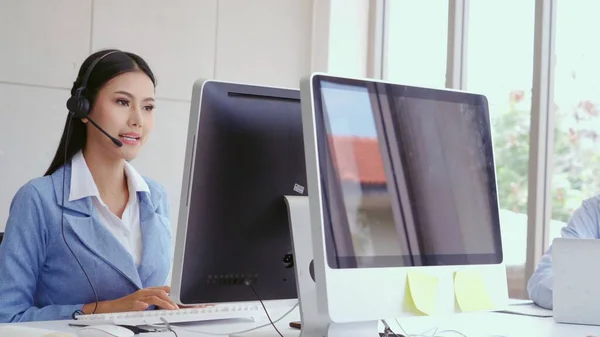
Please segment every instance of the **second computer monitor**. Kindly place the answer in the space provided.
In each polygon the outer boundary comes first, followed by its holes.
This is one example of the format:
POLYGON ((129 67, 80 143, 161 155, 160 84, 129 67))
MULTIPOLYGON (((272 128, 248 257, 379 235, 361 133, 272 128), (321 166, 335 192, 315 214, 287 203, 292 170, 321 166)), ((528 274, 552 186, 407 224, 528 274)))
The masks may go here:
POLYGON ((490 121, 486 96, 471 93, 416 87, 368 79, 346 78, 324 74, 314 74, 301 81, 304 134, 314 250, 314 271, 320 307, 335 322, 360 322, 416 314, 430 315, 503 308, 507 301, 506 270, 504 266, 490 121))
POLYGON ((172 287, 173 296, 181 303, 189 304, 250 301, 258 300, 257 295, 263 300, 297 299, 297 292, 292 255, 292 248, 285 195, 307 195, 299 90, 267 87, 217 81, 197 81, 194 86, 177 235, 172 287))

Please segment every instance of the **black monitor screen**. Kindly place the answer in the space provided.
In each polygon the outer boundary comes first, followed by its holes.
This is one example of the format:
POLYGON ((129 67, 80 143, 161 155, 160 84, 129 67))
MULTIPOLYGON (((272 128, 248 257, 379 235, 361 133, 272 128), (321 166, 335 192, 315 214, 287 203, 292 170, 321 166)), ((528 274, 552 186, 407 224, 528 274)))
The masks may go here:
POLYGON ((315 75, 313 81, 317 134, 328 263, 331 268, 347 268, 487 264, 502 262, 502 253, 497 194, 488 107, 485 96, 468 93, 415 87, 385 83, 336 78, 324 75, 315 75))
POLYGON ((198 128, 195 140, 193 167, 189 189, 189 205, 180 296, 184 303, 205 303, 259 300, 251 289, 243 284, 249 280, 262 300, 297 299, 294 268, 285 258, 293 253, 285 195, 307 195, 299 90, 283 89, 207 81, 202 92, 198 128))

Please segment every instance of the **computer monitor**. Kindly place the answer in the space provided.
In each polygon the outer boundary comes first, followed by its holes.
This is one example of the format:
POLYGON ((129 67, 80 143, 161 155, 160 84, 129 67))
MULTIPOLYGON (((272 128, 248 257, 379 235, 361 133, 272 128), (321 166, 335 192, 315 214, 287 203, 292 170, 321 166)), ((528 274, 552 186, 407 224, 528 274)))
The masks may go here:
POLYGON ((297 291, 293 265, 292 248, 285 195, 307 195, 299 90, 261 86, 212 80, 197 80, 193 88, 178 225, 174 257, 171 297, 181 304, 192 305, 211 303, 268 301, 271 306, 287 306, 297 303, 297 291))
POLYGON ((314 246, 314 269, 319 310, 338 328, 328 330, 346 334, 342 323, 354 323, 348 329, 360 329, 356 322, 369 324, 381 319, 405 316, 446 314, 474 310, 492 310, 506 307, 508 299, 506 271, 503 261, 495 171, 488 105, 485 96, 464 92, 415 87, 367 79, 348 78, 316 73, 301 81, 302 110, 312 230, 314 246))

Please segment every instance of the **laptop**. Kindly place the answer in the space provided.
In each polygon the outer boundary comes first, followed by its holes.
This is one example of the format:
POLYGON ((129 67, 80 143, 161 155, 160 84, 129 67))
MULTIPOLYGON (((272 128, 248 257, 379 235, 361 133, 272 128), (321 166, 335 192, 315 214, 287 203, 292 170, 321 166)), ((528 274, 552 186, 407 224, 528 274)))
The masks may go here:
POLYGON ((600 325, 600 270, 597 265, 600 258, 600 239, 555 238, 552 244, 553 301, 554 320, 559 323, 595 325, 600 325))

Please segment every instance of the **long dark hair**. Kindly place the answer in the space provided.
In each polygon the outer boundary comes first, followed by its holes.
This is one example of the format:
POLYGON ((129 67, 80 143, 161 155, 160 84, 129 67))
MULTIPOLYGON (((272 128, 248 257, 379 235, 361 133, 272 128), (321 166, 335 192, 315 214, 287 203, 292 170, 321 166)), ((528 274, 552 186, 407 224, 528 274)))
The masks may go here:
MULTIPOLYGON (((144 59, 134 53, 118 51, 105 57, 97 63, 88 79, 86 89, 82 94, 90 101, 90 107, 93 107, 98 91, 109 81, 119 75, 127 72, 142 71, 150 78, 156 87, 156 80, 150 68, 144 59)), ((87 134, 86 125, 78 118, 73 117, 69 114, 66 120, 64 130, 56 153, 45 175, 51 175, 65 163, 69 163, 74 155, 85 147, 87 134), (69 135, 66 134, 70 127, 69 135), (67 145, 67 149, 65 153, 65 145, 67 145)), ((92 54, 82 63, 77 78, 73 84, 70 95, 74 95, 76 90, 82 85, 83 78, 92 62, 110 51, 115 51, 113 49, 99 51, 92 54)))

